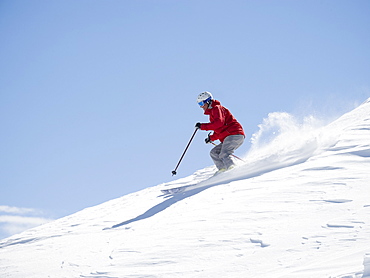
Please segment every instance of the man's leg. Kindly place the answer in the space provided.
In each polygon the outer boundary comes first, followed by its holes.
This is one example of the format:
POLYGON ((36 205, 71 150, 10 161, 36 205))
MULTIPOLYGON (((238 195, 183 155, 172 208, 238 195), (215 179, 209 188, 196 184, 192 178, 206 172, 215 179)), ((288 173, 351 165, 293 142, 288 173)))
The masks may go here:
POLYGON ((222 160, 223 163, 225 168, 227 169, 234 164, 233 159, 232 161, 231 156, 236 149, 241 146, 244 141, 244 136, 242 135, 231 135, 227 137, 226 137, 222 145, 221 151, 220 152, 218 158, 222 160))
POLYGON ((210 151, 210 155, 215 164, 218 169, 219 170, 225 168, 225 166, 221 158, 219 157, 222 147, 223 144, 222 143, 216 146, 210 151))

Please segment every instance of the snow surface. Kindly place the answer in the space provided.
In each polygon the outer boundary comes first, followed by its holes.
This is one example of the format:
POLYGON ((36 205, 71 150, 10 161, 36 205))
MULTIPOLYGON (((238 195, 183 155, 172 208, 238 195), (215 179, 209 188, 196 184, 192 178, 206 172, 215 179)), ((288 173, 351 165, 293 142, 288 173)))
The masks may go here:
POLYGON ((215 171, 215 167, 207 167, 186 178, 149 188, 84 210, 0 241, 0 276, 17 278, 64 277, 85 277, 94 278, 132 277, 153 278, 195 277, 312 278, 370 278, 370 100, 328 125, 320 127, 313 117, 298 121, 286 113, 271 113, 254 136, 252 149, 244 158, 246 162, 231 171, 205 182, 215 171), (179 186, 193 186, 188 191, 173 195, 163 195, 160 190, 179 186))

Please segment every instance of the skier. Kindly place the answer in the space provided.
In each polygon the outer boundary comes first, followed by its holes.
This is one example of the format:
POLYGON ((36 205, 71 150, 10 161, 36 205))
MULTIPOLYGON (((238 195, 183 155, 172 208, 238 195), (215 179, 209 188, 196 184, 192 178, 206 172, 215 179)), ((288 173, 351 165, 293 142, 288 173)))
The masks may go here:
POLYGON ((227 108, 223 107, 219 101, 214 99, 211 93, 206 91, 199 94, 197 101, 200 107, 203 108, 205 115, 209 115, 210 119, 210 123, 196 123, 195 127, 204 130, 214 130, 213 134, 209 133, 207 138, 205 140, 206 143, 212 143, 218 139, 221 143, 213 148, 210 152, 210 155, 214 162, 218 170, 216 174, 220 173, 233 168, 235 166, 231 156, 236 149, 241 146, 244 141, 245 135, 241 125, 234 117, 227 108))

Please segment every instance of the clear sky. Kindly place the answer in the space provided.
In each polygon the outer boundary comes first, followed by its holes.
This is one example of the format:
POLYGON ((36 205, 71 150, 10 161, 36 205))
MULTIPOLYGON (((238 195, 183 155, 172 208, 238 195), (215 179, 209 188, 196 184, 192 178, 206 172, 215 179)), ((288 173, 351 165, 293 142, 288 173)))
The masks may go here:
POLYGON ((171 174, 198 121, 204 122, 208 120, 196 103, 196 96, 207 89, 229 109, 245 128, 248 140, 236 153, 242 155, 248 151, 250 138, 269 112, 284 111, 295 114, 315 113, 323 117, 332 117, 347 112, 370 96, 370 1, 350 0, 265 1, 229 0, 58 0, 36 0, 30 1, 0 0, 0 238, 46 219, 54 219, 126 194, 176 178, 183 177, 212 164, 208 154, 211 147, 203 143, 207 132, 199 132, 180 166, 176 177, 171 174))

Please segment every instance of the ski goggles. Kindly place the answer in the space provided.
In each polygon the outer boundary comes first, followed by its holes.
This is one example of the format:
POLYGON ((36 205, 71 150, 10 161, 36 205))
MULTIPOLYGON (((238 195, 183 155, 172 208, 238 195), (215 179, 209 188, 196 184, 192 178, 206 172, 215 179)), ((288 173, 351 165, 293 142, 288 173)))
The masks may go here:
POLYGON ((211 97, 207 98, 206 100, 199 102, 198 101, 199 106, 203 106, 208 103, 211 99, 211 97))

